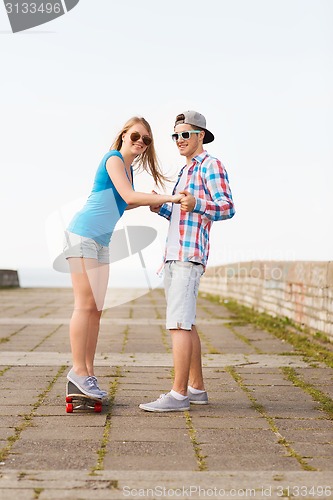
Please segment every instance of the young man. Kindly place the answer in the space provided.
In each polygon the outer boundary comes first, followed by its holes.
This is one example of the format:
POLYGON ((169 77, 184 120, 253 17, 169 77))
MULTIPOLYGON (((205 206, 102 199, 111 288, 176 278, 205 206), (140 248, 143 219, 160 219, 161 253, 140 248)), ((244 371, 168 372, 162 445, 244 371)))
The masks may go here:
POLYGON ((184 196, 179 205, 164 204, 158 207, 151 207, 151 210, 166 218, 170 221, 165 257, 165 290, 167 302, 166 327, 171 331, 174 367, 174 381, 172 389, 169 393, 161 395, 157 400, 150 403, 140 404, 140 408, 147 411, 161 412, 189 410, 191 404, 208 404, 208 396, 204 386, 201 357, 201 344, 195 325, 196 303, 200 279, 206 267, 209 250, 209 232, 213 221, 231 218, 235 214, 227 173, 220 161, 212 157, 203 148, 203 144, 214 141, 214 136, 206 127, 206 121, 204 116, 194 111, 186 111, 176 117, 173 137, 181 156, 186 157, 186 164, 181 170, 173 192, 181 192, 184 196))

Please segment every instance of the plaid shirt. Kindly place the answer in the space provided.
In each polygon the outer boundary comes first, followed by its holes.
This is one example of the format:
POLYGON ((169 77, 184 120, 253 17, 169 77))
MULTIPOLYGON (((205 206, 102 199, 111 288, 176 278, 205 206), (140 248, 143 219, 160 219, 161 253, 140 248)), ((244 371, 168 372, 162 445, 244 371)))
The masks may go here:
MULTIPOLYGON (((205 151, 193 158, 193 162, 188 169, 185 190, 192 194, 196 198, 196 203, 192 212, 186 212, 181 210, 179 231, 180 235, 180 247, 178 256, 178 260, 183 261, 189 261, 201 263, 206 268, 209 252, 209 234, 211 226, 214 221, 222 220, 231 218, 235 213, 231 191, 229 186, 227 173, 221 162, 217 159, 211 156, 205 151)), ((172 213, 172 203, 167 203, 162 205, 159 214, 169 220, 172 213)), ((175 193, 181 176, 186 165, 181 170, 179 174, 178 179, 173 190, 173 194, 175 193)))

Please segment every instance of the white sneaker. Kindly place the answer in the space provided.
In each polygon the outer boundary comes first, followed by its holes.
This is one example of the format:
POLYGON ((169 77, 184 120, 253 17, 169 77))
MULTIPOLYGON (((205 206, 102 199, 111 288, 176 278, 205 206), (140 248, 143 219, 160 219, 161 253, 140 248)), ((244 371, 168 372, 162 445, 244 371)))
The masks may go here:
POLYGON ((198 394, 193 394, 195 393, 191 392, 190 388, 188 388, 188 394, 189 400, 191 404, 204 405, 208 404, 208 395, 206 391, 203 392, 198 394))
POLYGON ((175 398, 169 393, 165 394, 161 394, 157 400, 150 403, 140 404, 139 408, 147 411, 156 412, 184 411, 189 410, 190 406, 189 398, 179 400, 175 398))
POLYGON ((106 397, 108 395, 107 391, 101 390, 98 384, 98 381, 96 376, 91 376, 91 377, 95 382, 95 384, 97 388, 103 395, 103 397, 106 397))
POLYGON ((91 397, 101 399, 104 397, 102 392, 97 388, 95 381, 92 376, 79 376, 74 372, 73 367, 67 375, 67 379, 71 382, 84 394, 91 397))

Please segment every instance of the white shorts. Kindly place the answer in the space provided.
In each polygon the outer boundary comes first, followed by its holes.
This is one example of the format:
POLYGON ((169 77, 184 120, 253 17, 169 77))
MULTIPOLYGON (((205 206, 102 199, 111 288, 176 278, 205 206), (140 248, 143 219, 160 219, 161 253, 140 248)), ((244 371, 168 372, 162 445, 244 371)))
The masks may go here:
POLYGON ((190 262, 176 261, 172 260, 166 262, 164 270, 164 282, 167 305, 166 318, 166 329, 179 329, 190 330, 195 323, 196 313, 196 304, 200 280, 204 270, 203 265, 190 262))
POLYGON ((92 239, 87 237, 84 237, 66 230, 65 233, 64 247, 63 251, 66 259, 73 257, 88 258, 96 259, 99 263, 104 264, 109 264, 109 246, 103 246, 92 239))

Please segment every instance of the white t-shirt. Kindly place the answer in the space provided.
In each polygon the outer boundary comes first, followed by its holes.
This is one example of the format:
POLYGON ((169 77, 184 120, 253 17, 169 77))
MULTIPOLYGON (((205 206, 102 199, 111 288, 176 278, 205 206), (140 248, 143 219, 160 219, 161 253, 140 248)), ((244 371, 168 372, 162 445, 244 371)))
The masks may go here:
MULTIPOLYGON (((167 242, 166 260, 179 260, 179 255, 180 245, 179 241, 180 237, 179 227, 180 221, 180 216, 181 204, 173 204, 172 211, 170 219, 170 223, 167 242)), ((189 166, 186 166, 183 171, 177 186, 177 193, 184 190, 186 183, 188 170, 189 166)))

